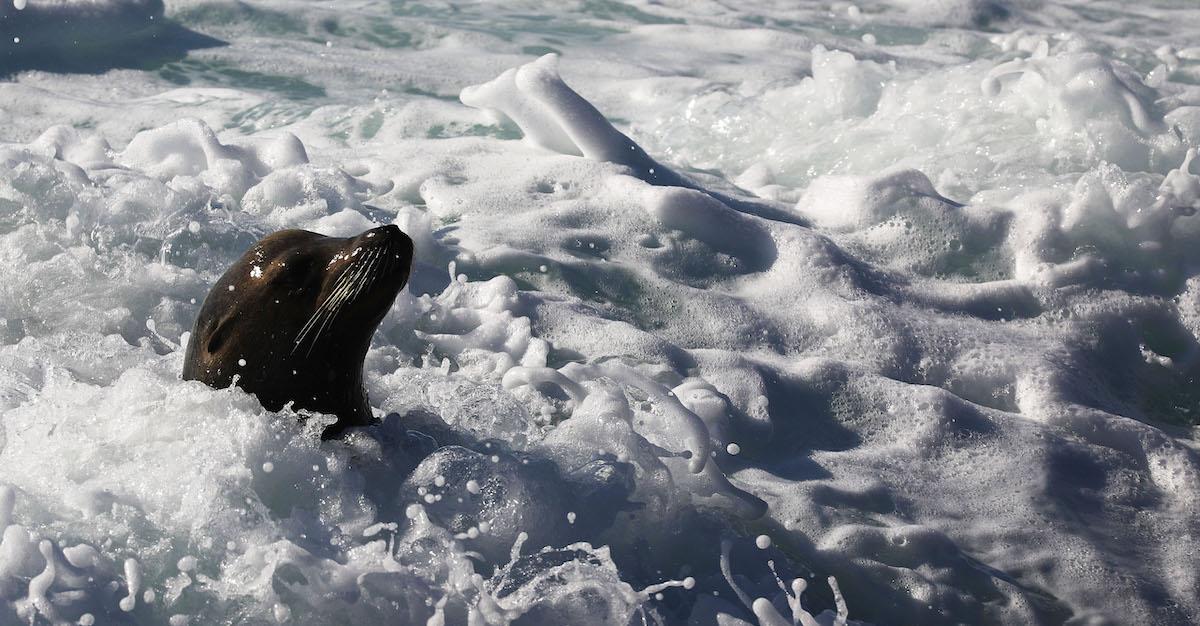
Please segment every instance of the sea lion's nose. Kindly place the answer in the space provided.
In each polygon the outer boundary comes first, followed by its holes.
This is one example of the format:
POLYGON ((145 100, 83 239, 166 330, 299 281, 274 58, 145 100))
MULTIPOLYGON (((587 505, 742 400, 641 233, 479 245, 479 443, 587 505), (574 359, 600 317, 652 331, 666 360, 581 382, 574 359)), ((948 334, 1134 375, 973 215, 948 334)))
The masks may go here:
POLYGON ((371 229, 359 236, 359 241, 375 243, 380 243, 394 247, 402 252, 402 254, 411 255, 413 250, 413 243, 410 237, 397 226, 393 224, 389 224, 371 229))
POLYGON ((365 238, 388 237, 393 237, 399 234, 403 234, 399 227, 393 224, 389 224, 371 229, 360 235, 365 238))

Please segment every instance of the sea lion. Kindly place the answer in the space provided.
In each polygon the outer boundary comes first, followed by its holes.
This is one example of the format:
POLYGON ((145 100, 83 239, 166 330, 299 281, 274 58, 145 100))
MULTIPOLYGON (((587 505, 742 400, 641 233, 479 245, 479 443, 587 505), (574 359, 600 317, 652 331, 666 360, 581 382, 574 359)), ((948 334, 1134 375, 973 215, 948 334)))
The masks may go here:
POLYGON ((337 416, 337 422, 326 429, 322 438, 336 437, 347 427, 371 423, 372 415, 362 383, 363 362, 375 330, 408 280, 413 254, 413 241, 394 224, 369 230, 353 238, 335 238, 301 230, 283 230, 264 237, 227 270, 210 291, 202 305, 187 345, 182 378, 203 382, 217 389, 235 385, 256 396, 266 409, 278 411, 291 401, 293 407, 337 416))

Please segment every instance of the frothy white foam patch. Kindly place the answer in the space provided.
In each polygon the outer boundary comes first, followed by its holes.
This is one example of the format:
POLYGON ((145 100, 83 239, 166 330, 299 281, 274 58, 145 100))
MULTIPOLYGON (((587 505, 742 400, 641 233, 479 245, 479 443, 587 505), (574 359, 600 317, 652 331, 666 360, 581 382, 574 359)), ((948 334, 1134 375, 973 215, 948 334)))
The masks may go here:
POLYGON ((890 2, 810 6, 578 3, 547 16, 531 5, 301 5, 272 1, 173 4, 170 17, 229 44, 142 69, 95 76, 21 73, 0 92, 6 143, 0 150, 0 622, 578 623, 840 623, 845 616, 881 623, 1191 623, 1197 613, 1198 467, 1193 441, 1200 337, 1196 149, 1200 145, 1198 11, 1107 2, 890 2), (417 243, 413 280, 387 315, 366 360, 366 387, 382 422, 336 443, 316 439, 324 417, 266 413, 249 395, 178 381, 179 353, 202 298, 226 266, 265 232, 289 227, 346 236, 379 223, 398 223, 417 243))

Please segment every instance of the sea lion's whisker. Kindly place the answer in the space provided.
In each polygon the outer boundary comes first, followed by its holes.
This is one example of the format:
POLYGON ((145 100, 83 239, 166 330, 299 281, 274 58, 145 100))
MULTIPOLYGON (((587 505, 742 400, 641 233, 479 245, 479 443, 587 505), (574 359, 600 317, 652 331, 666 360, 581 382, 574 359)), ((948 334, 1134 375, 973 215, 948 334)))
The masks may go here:
POLYGON ((354 301, 358 296, 361 290, 360 285, 361 285, 366 261, 365 257, 361 264, 352 269, 354 270, 348 271, 346 284, 344 288, 338 295, 337 300, 331 303, 335 315, 348 303, 354 301))
POLYGON ((366 284, 360 289, 364 291, 368 290, 376 281, 380 273, 379 261, 383 259, 383 248, 376 248, 368 266, 366 270, 366 284))
MULTIPOLYGON (((298 334, 294 342, 293 353, 301 346, 307 336, 316 325, 318 321, 322 321, 322 329, 331 313, 330 301, 348 286, 347 276, 344 273, 338 280, 332 293, 319 305, 314 313, 308 320, 305 325, 298 334)), ((320 334, 319 331, 309 346, 309 353, 320 334)))
POLYGON ((337 312, 335 311, 325 316, 325 317, 315 335, 306 352, 306 357, 310 355, 314 346, 316 345, 330 322, 337 317, 337 312))
MULTIPOLYGON (((318 322, 329 316, 329 311, 326 309, 318 309, 309 319, 298 334, 294 342, 293 353, 301 346, 318 322)), ((311 352, 311 342, 309 349, 311 352)), ((315 337, 312 342, 315 343, 315 337)))
MULTIPOLYGON (((320 320, 323 329, 325 321, 329 317, 327 313, 322 312, 318 315, 314 315, 310 320, 310 323, 306 327, 302 335, 298 337, 292 350, 293 354, 304 344, 306 339, 308 339, 311 332, 316 326, 317 321, 320 320)), ((312 335, 311 341, 308 341, 308 347, 305 353, 308 357, 319 336, 319 331, 316 335, 312 335)))
POLYGON ((326 308, 330 308, 335 310, 339 309, 344 302, 352 298, 352 294, 356 287, 358 279, 358 274, 361 273, 361 265, 357 265, 345 271, 339 279, 334 289, 326 300, 321 306, 326 308))
POLYGON ((348 298, 354 284, 355 280, 349 272, 340 278, 334 289, 326 300, 322 303, 321 308, 335 313, 348 298))
POLYGON ((298 345, 302 342, 304 338, 316 323, 318 319, 326 313, 326 311, 323 306, 317 308, 313 315, 308 319, 303 327, 302 327, 295 340, 295 344, 298 345))
POLYGON ((311 336, 306 353, 306 357, 318 342, 331 321, 337 318, 345 304, 357 298, 371 283, 363 280, 370 277, 373 267, 380 256, 380 251, 377 247, 364 255, 355 266, 345 271, 338 279, 331 293, 322 303, 298 335, 294 343, 293 354, 302 344, 315 327, 317 332, 311 336))
POLYGON ((355 276, 353 293, 348 300, 353 300, 359 297, 370 286, 373 265, 378 258, 378 250, 374 249, 369 251, 361 263, 355 276))

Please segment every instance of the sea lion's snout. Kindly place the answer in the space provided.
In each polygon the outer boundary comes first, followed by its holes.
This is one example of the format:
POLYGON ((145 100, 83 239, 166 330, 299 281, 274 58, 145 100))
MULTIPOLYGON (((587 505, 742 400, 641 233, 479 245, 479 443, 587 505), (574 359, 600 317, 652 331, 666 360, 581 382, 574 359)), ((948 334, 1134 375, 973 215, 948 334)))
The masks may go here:
MULTIPOLYGON (((310 322, 323 318, 354 318, 373 328, 382 320, 399 291, 406 285, 411 267, 413 251, 413 241, 395 225, 387 225, 368 230, 354 237, 332 240, 340 243, 326 266, 326 274, 317 299, 319 303, 310 322)), ((298 336, 297 346, 304 344, 312 331, 311 326, 298 336)))
POLYGON ((380 236, 387 238, 398 237, 402 237, 408 239, 407 235, 397 226, 393 224, 390 224, 370 229, 361 234, 360 237, 370 239, 380 236))
POLYGON ((388 225, 380 226, 366 231, 354 238, 355 242, 366 244, 385 244, 390 243, 399 238, 403 238, 411 248, 411 241, 406 234, 395 225, 390 224, 388 225))
POLYGON ((407 276, 414 251, 413 240, 396 225, 386 225, 371 229, 354 238, 354 243, 368 248, 381 247, 395 260, 402 261, 405 276, 407 276))
POLYGON ((396 290, 390 294, 391 298, 407 283, 414 251, 414 247, 412 239, 395 225, 385 225, 368 230, 355 237, 349 239, 342 254, 350 261, 344 271, 353 271, 356 266, 363 266, 363 280, 380 283, 396 290))

